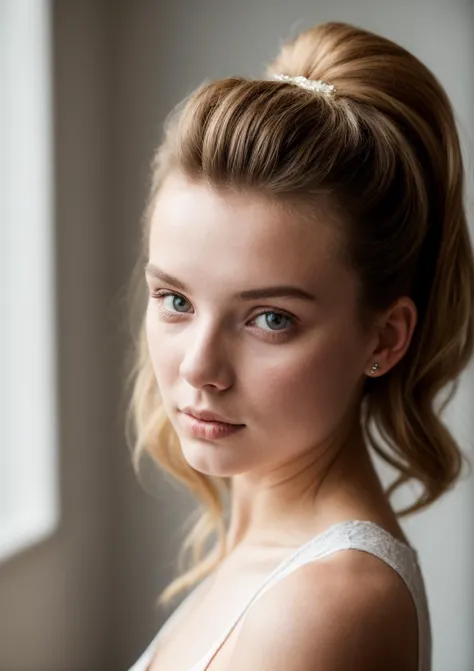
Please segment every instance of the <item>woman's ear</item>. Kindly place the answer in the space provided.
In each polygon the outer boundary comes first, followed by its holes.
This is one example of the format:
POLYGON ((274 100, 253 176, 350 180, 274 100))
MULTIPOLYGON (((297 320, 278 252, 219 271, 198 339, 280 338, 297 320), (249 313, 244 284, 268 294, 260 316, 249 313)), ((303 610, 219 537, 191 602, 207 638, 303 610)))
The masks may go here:
POLYGON ((373 376, 385 374, 398 363, 406 353, 410 344, 417 321, 417 309, 412 299, 406 296, 397 299, 390 307, 378 320, 375 328, 376 336, 376 343, 370 354, 366 369, 367 374, 373 376))

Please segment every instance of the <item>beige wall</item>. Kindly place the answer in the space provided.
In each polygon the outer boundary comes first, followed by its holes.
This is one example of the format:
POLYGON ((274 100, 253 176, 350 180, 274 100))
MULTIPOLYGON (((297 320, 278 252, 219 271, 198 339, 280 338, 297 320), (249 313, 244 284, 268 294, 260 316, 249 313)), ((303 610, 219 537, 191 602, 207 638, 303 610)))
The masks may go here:
POLYGON ((107 21, 102 2, 65 2, 57 4, 53 17, 54 30, 56 227, 58 275, 58 334, 60 434, 61 524, 54 537, 18 555, 0 568, 0 671, 90 671, 109 668, 112 619, 109 606, 111 579, 109 574, 111 497, 110 488, 115 480, 114 446, 110 438, 110 426, 114 419, 113 399, 110 394, 108 345, 110 330, 106 320, 112 287, 112 265, 108 248, 108 222, 110 218, 110 181, 107 113, 111 80, 106 65, 109 52, 107 21))

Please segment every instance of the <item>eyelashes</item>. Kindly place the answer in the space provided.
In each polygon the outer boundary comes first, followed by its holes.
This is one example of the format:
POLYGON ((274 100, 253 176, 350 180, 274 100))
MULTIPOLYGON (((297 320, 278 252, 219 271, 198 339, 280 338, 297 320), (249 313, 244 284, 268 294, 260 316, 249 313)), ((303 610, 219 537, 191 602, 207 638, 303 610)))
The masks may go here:
MULTIPOLYGON (((250 324, 261 316, 268 315, 272 315, 276 316, 278 320, 283 320, 290 325, 283 329, 279 329, 275 331, 271 330, 266 330, 260 327, 254 327, 259 331, 263 333, 264 337, 271 340, 287 338, 296 327, 296 318, 281 311, 277 310, 270 310, 266 309, 259 312, 251 320, 250 324)), ((164 300, 168 297, 178 298, 189 304, 186 298, 174 292, 162 290, 157 292, 149 294, 152 299, 157 302, 159 312, 166 318, 175 321, 181 320, 189 312, 181 312, 167 309, 163 306, 164 300)))

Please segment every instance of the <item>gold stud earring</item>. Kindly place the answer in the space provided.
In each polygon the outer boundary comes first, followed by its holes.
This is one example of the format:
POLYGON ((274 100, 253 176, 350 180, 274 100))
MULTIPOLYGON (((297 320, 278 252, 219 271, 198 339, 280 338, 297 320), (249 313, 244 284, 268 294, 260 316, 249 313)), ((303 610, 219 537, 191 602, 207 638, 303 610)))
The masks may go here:
POLYGON ((370 374, 374 375, 378 369, 382 368, 381 367, 378 363, 374 363, 371 369, 370 370, 370 374))

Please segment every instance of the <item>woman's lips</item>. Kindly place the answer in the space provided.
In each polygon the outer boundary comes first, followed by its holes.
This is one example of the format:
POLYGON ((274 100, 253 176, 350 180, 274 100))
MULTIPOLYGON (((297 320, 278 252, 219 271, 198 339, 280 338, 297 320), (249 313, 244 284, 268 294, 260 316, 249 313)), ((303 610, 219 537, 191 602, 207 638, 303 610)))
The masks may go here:
POLYGON ((237 425, 214 421, 201 420, 180 411, 180 417, 184 426, 193 436, 209 440, 213 440, 229 436, 244 428, 246 425, 237 425))

